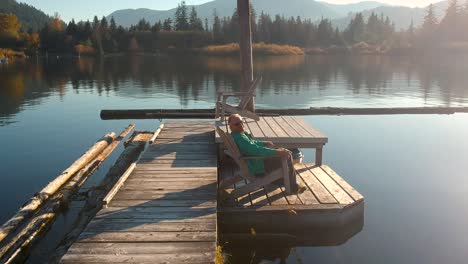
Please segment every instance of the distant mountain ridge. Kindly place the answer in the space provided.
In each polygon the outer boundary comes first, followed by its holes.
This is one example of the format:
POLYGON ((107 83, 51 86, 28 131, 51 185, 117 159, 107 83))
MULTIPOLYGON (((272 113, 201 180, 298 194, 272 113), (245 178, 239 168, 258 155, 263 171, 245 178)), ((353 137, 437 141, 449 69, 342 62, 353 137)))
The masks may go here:
MULTIPOLYGON (((373 13, 380 15, 388 16, 395 25, 396 30, 407 29, 410 25, 412 21, 416 27, 422 25, 425 16, 427 11, 427 7, 421 8, 414 8, 399 6, 390 6, 381 6, 371 9, 360 11, 366 19, 373 13)), ((335 19, 332 21, 334 25, 341 29, 345 28, 349 23, 352 18, 357 12, 349 13, 348 16, 343 18, 335 19)), ((439 20, 445 15, 445 11, 448 7, 448 1, 443 1, 434 4, 434 9, 437 16, 439 20)))
MULTIPOLYGON (((322 17, 329 18, 340 18, 344 17, 350 12, 355 12, 384 5, 378 2, 372 1, 363 2, 354 4, 340 5, 331 4, 312 0, 251 0, 257 14, 264 12, 271 15, 279 14, 288 17, 295 17, 300 16, 307 19, 317 20, 322 17)), ((109 18, 113 16, 118 24, 127 27, 134 25, 142 18, 152 23, 169 18, 173 18, 176 8, 168 10, 134 9, 129 9, 119 10, 114 12, 108 16, 109 18)), ((199 16, 203 19, 208 18, 211 23, 214 9, 219 17, 231 16, 237 6, 235 0, 214 0, 195 7, 199 16)))
POLYGON ((350 13, 355 13, 360 12, 364 10, 368 10, 383 6, 390 6, 387 4, 375 1, 364 1, 362 2, 355 3, 349 4, 333 4, 325 2, 319 2, 322 4, 327 6, 331 9, 338 13, 339 13, 344 16, 348 15, 350 13))
MULTIPOLYGON (((388 16, 395 24, 397 29, 403 28, 407 28, 413 19, 415 25, 421 25, 427 8, 413 8, 401 6, 393 6, 375 1, 367 1, 350 4, 333 4, 311 0, 251 0, 257 15, 263 12, 273 16, 278 14, 288 17, 295 17, 299 16, 304 19, 318 20, 322 18, 327 18, 332 20, 334 25, 340 28, 344 28, 355 14, 361 12, 367 18, 372 12, 388 16)), ((137 24, 139 20, 143 18, 153 24, 159 20, 163 21, 164 19, 173 18, 176 8, 168 10, 156 10, 142 8, 138 9, 130 9, 118 10, 110 14, 108 18, 112 17, 116 20, 117 24, 127 27, 137 24)), ((203 19, 208 18, 211 25, 214 11, 214 9, 219 17, 231 16, 236 6, 236 0, 213 0, 213 1, 194 6, 197 11, 199 17, 203 19)), ((448 0, 434 4, 438 15, 442 15, 447 6, 448 0)))

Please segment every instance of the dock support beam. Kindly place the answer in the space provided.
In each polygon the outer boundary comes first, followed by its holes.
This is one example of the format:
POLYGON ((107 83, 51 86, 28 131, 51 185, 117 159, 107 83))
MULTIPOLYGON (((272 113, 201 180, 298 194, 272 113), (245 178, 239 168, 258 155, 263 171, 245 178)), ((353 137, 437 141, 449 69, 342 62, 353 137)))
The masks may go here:
MULTIPOLYGON (((240 29, 240 41, 239 45, 240 47, 241 69, 241 90, 245 92, 249 89, 250 86, 253 81, 253 68, 252 45, 251 20, 250 0, 237 0, 237 9, 239 17, 240 29)), ((248 110, 254 112, 255 110, 255 99, 253 98, 249 103, 246 108, 248 110)))

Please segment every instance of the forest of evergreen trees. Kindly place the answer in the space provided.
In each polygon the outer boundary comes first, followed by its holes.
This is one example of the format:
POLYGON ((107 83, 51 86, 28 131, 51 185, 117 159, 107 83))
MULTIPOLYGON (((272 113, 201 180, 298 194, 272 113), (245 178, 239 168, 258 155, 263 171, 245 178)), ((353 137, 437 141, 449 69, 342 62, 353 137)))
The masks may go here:
MULTIPOLYGON (((154 52, 170 48, 177 49, 189 49, 237 42, 239 38, 238 16, 235 9, 231 17, 219 17, 214 9, 212 23, 199 18, 194 7, 190 8, 182 1, 178 6, 173 18, 151 24, 144 19, 128 28, 118 26, 112 17, 109 22, 104 16, 100 20, 96 15, 92 21, 71 21, 67 24, 63 23, 57 15, 36 32, 25 32, 15 15, 7 14, 0 14, 0 47, 21 47, 26 50, 33 51, 65 52, 101 54, 123 52, 154 52)), ((416 29, 413 24, 406 30, 396 31, 395 27, 388 17, 372 13, 367 19, 360 13, 356 14, 344 31, 334 27, 329 19, 324 18, 316 22, 298 17, 287 18, 279 15, 271 16, 262 12, 258 15, 252 7, 251 17, 253 40, 257 42, 292 45, 306 48, 350 47, 363 44, 393 48, 410 47, 417 48, 430 46, 434 47, 449 43, 468 43, 468 2, 462 3, 456 0, 450 0, 449 8, 441 21, 437 21, 432 4, 428 9, 422 26, 416 29)))
POLYGON ((449 0, 449 6, 446 11, 444 17, 438 22, 433 5, 431 4, 428 8, 422 27, 416 30, 412 25, 408 30, 410 41, 416 45, 423 46, 432 46, 442 44, 468 42, 468 0, 464 4, 457 0, 449 0))

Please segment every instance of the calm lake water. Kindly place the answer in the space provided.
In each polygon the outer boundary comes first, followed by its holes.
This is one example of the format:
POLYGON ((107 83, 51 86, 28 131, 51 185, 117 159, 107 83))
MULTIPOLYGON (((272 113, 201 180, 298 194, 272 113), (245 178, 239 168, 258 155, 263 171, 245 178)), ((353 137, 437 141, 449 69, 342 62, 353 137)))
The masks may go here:
MULTIPOLYGON (((465 263, 468 258, 468 139, 468 114, 451 115, 346 116, 310 116, 305 119, 328 136, 329 141, 324 150, 324 162, 332 167, 366 197, 364 226, 363 230, 342 245, 333 247, 303 247, 256 251, 245 249, 231 251, 231 263, 465 263)), ((0 160, 1 198, 0 222, 4 222, 34 193, 38 191, 67 167, 101 136, 110 131, 120 132, 130 123, 136 123, 138 130, 154 130, 159 120, 131 120, 103 121, 98 117, 101 109, 158 108, 210 108, 214 106, 216 89, 238 90, 239 82, 237 58, 209 58, 140 56, 107 58, 100 60, 88 58, 74 59, 41 58, 18 64, 0 65, 0 160)), ((257 94, 257 105, 264 108, 332 106, 341 107, 450 106, 468 106, 468 56, 433 57, 417 58, 376 56, 354 57, 272 57, 255 60, 255 71, 263 76, 263 82, 257 94)), ((33 253, 30 263, 44 263, 73 221, 75 204, 61 216, 45 240, 33 253)), ((120 147, 86 184, 87 188, 97 183, 105 174, 124 147, 120 147)), ((306 149, 306 162, 312 161, 314 154, 306 149)))

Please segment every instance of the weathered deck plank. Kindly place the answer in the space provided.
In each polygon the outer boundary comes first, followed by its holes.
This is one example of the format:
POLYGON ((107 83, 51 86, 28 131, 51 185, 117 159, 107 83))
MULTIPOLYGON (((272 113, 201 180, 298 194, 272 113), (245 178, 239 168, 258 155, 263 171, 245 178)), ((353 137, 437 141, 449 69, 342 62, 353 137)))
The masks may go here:
POLYGON ((217 198, 217 163, 216 146, 214 140, 214 130, 212 124, 204 122, 172 122, 166 124, 153 144, 149 145, 132 172, 106 208, 101 209, 62 259, 63 263, 214 263, 217 234, 216 218, 217 198))
MULTIPOLYGON (((222 210, 229 210, 229 208, 253 208, 267 210, 286 210, 283 208, 293 208, 288 206, 293 206, 305 210, 309 208, 313 210, 326 208, 330 209, 343 208, 354 202, 360 202, 364 197, 328 166, 324 165, 319 167, 312 164, 295 164, 295 170, 298 175, 297 179, 298 183, 306 187, 306 191, 295 194, 286 194, 284 187, 271 184, 244 196, 240 198, 238 204, 221 204, 222 210), (352 197, 351 193, 356 197, 355 201, 352 197)), ((220 173, 220 179, 224 178, 223 172, 229 170, 225 167, 220 173)), ((240 182, 235 184, 240 186, 245 183, 240 182)))
POLYGON ((344 190, 326 173, 319 167, 314 167, 316 168, 309 169, 315 176, 327 189, 340 204, 349 204, 354 202, 354 200, 347 194, 345 190, 344 190))
MULTIPOLYGON (((244 129, 256 139, 265 141, 267 140, 272 142, 279 146, 286 147, 310 147, 317 148, 322 147, 328 142, 328 138, 316 129, 305 122, 302 118, 296 117, 288 117, 277 116, 273 117, 261 117, 259 122, 245 118, 244 121, 245 124, 244 129)), ((222 122, 217 120, 216 125, 226 132, 230 132, 227 126, 227 121, 222 122)), ((221 144, 221 139, 216 132, 216 142, 221 144)))
MULTIPOLYGON (((257 236, 273 236, 279 233, 288 234, 301 239, 298 245, 311 246, 340 245, 363 229, 364 203, 362 196, 332 170, 328 167, 319 167, 314 164, 295 165, 298 183, 307 187, 304 192, 288 195, 282 186, 269 185, 246 195, 238 204, 221 202, 217 212, 222 231, 240 237, 250 236, 249 230, 255 230, 257 236), (357 200, 352 200, 350 193, 356 195, 357 200), (323 171, 321 175, 317 170, 323 171), (250 197, 252 204, 248 202, 250 197), (326 176, 329 180, 324 180, 326 176)), ((224 178, 223 169, 220 173, 220 179, 224 178)), ((281 243, 281 239, 274 243, 281 243)))
POLYGON ((299 176, 302 178, 308 187, 321 203, 338 203, 336 199, 333 196, 322 184, 309 169, 309 168, 314 166, 307 166, 303 164, 298 164, 295 166, 299 176))
POLYGON ((273 117, 264 117, 264 119, 270 126, 275 133, 276 135, 276 137, 287 137, 289 136, 285 130, 277 123, 273 117))
POLYGON ((364 199, 364 197, 348 183, 341 177, 328 166, 324 165, 320 167, 323 170, 340 185, 343 189, 345 191, 356 201, 359 201, 364 199))

